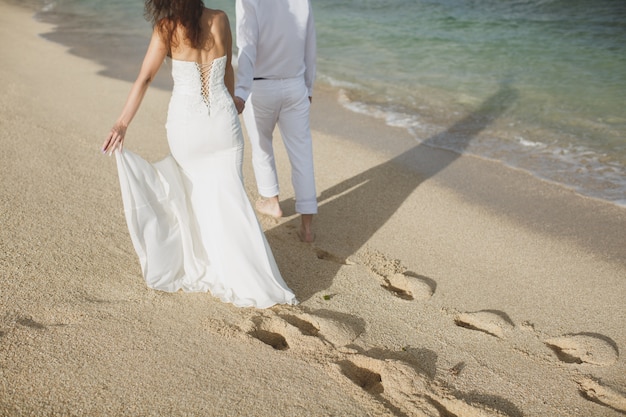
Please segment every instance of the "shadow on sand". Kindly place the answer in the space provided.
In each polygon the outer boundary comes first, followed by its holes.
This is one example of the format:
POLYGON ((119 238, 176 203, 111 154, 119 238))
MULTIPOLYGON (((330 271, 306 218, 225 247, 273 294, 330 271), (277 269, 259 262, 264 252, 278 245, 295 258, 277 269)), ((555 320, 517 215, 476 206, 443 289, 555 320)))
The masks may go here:
MULTIPOLYGON (((461 153, 443 152, 442 156, 434 159, 430 157, 433 151, 431 145, 440 141, 442 137, 453 136, 461 152, 482 131, 505 112, 518 98, 518 92, 507 84, 502 84, 499 89, 482 103, 480 107, 442 132, 430 138, 384 163, 369 169, 322 191, 319 197, 319 214, 316 219, 316 230, 333 230, 333 234, 339 237, 336 241, 324 243, 324 250, 333 253, 337 259, 346 258, 356 253, 391 217, 418 186, 450 165, 459 157, 461 153)), ((314 283, 310 282, 311 277, 289 277, 288 282, 298 293, 298 298, 302 301, 310 298, 313 294, 328 288, 342 262, 325 262, 326 265, 318 265, 323 271, 315 277, 314 283)), ((276 245, 275 253, 279 263, 294 261, 285 259, 280 256, 281 235, 292 232, 299 223, 299 218, 295 218, 267 231, 272 246, 276 245)), ((286 215, 293 214, 294 200, 287 200, 282 203, 286 215)), ((299 263, 308 261, 300 258, 299 263)))

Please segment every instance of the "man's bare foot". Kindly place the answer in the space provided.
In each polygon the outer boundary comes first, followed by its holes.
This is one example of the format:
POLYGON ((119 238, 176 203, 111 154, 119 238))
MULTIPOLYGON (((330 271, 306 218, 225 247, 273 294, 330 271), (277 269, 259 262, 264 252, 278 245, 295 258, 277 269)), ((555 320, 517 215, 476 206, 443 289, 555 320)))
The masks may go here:
POLYGON ((313 242, 315 239, 315 235, 312 231, 313 214, 301 214, 301 225, 299 231, 296 233, 302 242, 309 243, 313 242))
POLYGON ((314 242, 315 238, 315 234, 310 230, 308 230, 308 231, 303 228, 301 228, 297 233, 298 236, 302 242, 306 243, 310 243, 314 242))
POLYGON ((256 201, 255 205, 258 212, 275 218, 279 218, 282 217, 283 213, 280 207, 279 202, 277 197, 273 197, 269 198, 262 198, 256 201))

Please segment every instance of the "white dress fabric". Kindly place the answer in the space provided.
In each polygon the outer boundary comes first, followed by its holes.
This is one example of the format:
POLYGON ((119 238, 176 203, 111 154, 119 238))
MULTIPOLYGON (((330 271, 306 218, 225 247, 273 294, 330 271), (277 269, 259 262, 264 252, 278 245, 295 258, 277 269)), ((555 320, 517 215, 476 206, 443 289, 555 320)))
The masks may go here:
POLYGON ((116 152, 117 163, 125 214, 132 242, 138 255, 145 280, 150 288, 165 291, 209 292, 223 301, 242 307, 266 308, 276 304, 297 304, 295 296, 282 278, 264 234, 246 194, 242 179, 243 137, 234 103, 223 82, 226 56, 214 60, 207 66, 193 62, 172 60, 173 91, 169 106, 166 128, 171 155, 153 165, 130 151, 116 152))

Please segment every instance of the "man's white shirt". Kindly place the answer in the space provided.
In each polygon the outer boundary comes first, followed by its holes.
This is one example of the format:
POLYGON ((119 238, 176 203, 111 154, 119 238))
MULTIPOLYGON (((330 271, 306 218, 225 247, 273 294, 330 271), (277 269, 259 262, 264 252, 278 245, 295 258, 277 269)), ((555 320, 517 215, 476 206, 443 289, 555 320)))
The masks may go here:
POLYGON ((314 22, 311 6, 309 0, 236 0, 236 30, 238 53, 237 81, 235 95, 245 100, 250 96, 253 78, 282 79, 303 77, 310 96, 312 96, 313 85, 315 77, 316 41, 314 22))

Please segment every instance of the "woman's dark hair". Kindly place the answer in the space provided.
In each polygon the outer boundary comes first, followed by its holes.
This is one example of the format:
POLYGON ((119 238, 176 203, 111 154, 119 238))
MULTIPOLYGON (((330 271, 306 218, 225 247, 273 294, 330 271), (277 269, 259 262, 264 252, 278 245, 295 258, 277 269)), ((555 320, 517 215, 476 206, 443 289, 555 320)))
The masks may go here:
POLYGON ((178 25, 182 25, 185 31, 185 35, 192 47, 197 48, 201 46, 202 37, 200 19, 204 8, 204 4, 202 0, 145 0, 145 17, 151 23, 153 27, 157 27, 161 35, 168 45, 176 45, 180 39, 176 39, 175 32, 178 25))

